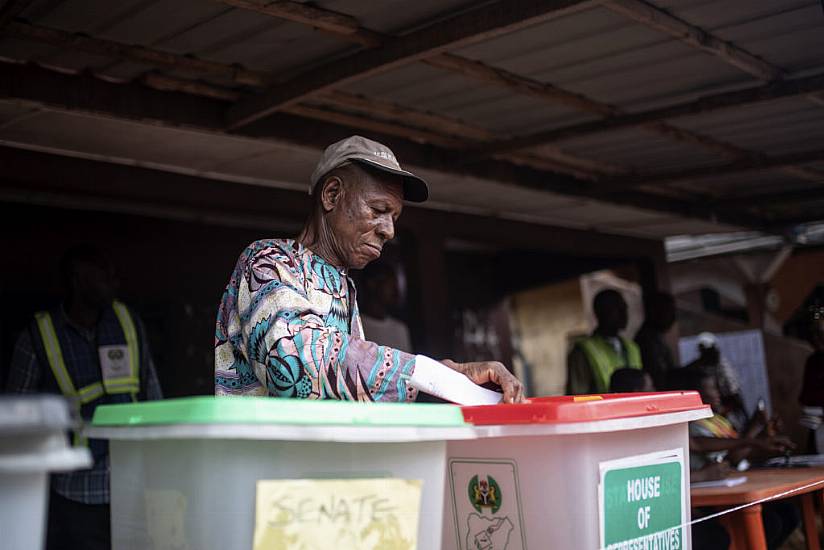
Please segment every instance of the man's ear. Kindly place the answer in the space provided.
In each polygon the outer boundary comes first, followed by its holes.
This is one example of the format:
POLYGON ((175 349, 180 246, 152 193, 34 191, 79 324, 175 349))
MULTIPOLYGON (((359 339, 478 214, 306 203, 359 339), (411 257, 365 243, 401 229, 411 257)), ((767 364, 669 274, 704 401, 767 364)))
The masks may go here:
POLYGON ((338 205, 339 205, 343 195, 343 181, 337 176, 330 176, 324 181, 321 196, 321 202, 325 212, 330 212, 338 205))

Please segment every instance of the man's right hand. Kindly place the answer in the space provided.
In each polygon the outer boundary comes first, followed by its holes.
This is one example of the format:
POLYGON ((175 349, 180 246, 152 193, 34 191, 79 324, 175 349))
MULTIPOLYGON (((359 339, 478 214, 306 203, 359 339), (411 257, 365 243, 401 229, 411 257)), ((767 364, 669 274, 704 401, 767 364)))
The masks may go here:
POLYGON ((459 363, 447 359, 440 361, 446 366, 465 375, 476 384, 491 382, 499 386, 503 392, 502 403, 522 403, 526 401, 523 385, 513 374, 508 371, 502 363, 492 361, 459 363))

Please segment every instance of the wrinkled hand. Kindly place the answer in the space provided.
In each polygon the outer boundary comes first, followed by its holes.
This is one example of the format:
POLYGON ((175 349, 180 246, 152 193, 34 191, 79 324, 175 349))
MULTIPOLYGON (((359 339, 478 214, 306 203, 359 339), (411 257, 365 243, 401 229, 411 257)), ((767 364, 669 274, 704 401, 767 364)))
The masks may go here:
POLYGON ((499 385, 503 392, 503 403, 522 403, 526 401, 523 386, 519 380, 507 370, 502 363, 493 361, 481 362, 457 363, 447 359, 440 361, 446 366, 466 376, 475 383, 480 385, 489 382, 499 385))

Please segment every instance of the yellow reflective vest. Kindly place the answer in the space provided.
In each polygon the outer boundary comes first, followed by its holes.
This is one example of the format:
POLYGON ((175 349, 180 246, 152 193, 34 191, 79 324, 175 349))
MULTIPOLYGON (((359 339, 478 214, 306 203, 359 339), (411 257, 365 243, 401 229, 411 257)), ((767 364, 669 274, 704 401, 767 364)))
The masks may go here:
POLYGON ((594 382, 597 393, 608 393, 610 380, 614 371, 624 367, 642 369, 640 349, 636 343, 622 337, 620 338, 625 354, 616 353, 615 348, 605 339, 599 335, 595 334, 577 341, 577 345, 581 347, 591 368, 594 382))
MULTIPOLYGON (((125 337, 129 360, 128 372, 124 376, 112 378, 102 376, 101 380, 80 388, 76 387, 67 368, 50 312, 39 312, 35 314, 35 320, 48 363, 60 390, 80 416, 80 408, 108 394, 130 394, 132 400, 137 402, 137 396, 140 390, 139 372, 140 360, 140 347, 135 324, 127 308, 123 303, 115 301, 112 306, 125 337)), ((88 442, 75 432, 75 445, 84 445, 88 442)))

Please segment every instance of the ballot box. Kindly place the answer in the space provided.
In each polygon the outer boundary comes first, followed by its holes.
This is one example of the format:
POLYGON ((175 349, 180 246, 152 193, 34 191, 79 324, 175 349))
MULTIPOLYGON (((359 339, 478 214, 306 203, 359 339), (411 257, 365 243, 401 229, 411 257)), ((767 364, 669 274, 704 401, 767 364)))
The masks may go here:
MULTIPOLYGON (((110 440, 112 537, 114 550, 141 549, 252 549, 256 522, 256 489, 258 480, 324 480, 384 478, 421 481, 417 549, 435 549, 440 546, 444 507, 446 445, 449 440, 474 437, 474 430, 464 422, 460 408, 451 405, 363 403, 241 397, 200 397, 98 407, 87 435, 110 440)), ((300 497, 282 511, 285 516, 311 515, 300 497)), ((328 528, 329 516, 317 522, 307 521, 305 529, 328 528)), ((286 535, 266 548, 290 548, 286 535)), ((342 538, 325 542, 328 548, 347 547, 342 538)), ((335 516, 334 502, 324 512, 335 516)), ((309 488, 305 497, 313 497, 309 488)))
POLYGON ((45 537, 46 517, 49 489, 49 473, 92 467, 92 458, 87 448, 70 448, 66 431, 75 424, 66 401, 61 396, 17 396, 7 395, 0 397, 0 548, 11 550, 34 550, 43 548, 45 537))
POLYGON ((524 404, 505 404, 463 408, 465 419, 476 426, 477 439, 448 442, 447 485, 442 549, 447 550, 505 550, 540 549, 577 550, 651 548, 678 550, 690 547, 689 529, 681 527, 690 519, 689 491, 688 422, 712 415, 695 392, 672 392, 664 393, 538 398, 524 404))

